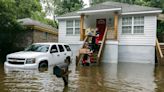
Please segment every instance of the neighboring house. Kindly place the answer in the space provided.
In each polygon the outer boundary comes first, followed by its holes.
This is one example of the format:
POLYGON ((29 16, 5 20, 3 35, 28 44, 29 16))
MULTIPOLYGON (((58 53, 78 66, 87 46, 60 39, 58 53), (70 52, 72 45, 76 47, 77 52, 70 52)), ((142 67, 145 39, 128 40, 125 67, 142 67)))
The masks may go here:
POLYGON ((59 25, 59 42, 69 43, 72 47, 74 51, 74 55, 78 54, 78 52, 80 48, 83 43, 84 37, 84 30, 91 27, 94 28, 98 28, 101 34, 99 34, 103 37, 105 29, 105 26, 109 27, 105 44, 105 49, 103 53, 103 58, 101 59, 105 62, 115 63, 122 62, 133 62, 146 63, 150 63, 154 64, 155 62, 155 47, 157 24, 157 17, 162 11, 161 9, 157 8, 143 6, 133 5, 122 3, 109 1, 86 8, 82 9, 78 11, 69 13, 58 17, 59 25))
POLYGON ((41 42, 58 42, 58 33, 57 29, 54 28, 48 25, 42 23, 38 21, 33 20, 29 18, 24 18, 26 19, 19 19, 18 22, 20 22, 24 27, 25 25, 26 30, 24 31, 22 31, 14 35, 18 35, 17 36, 15 39, 17 40, 15 44, 17 48, 18 47, 20 49, 21 49, 28 46, 29 44, 41 42))

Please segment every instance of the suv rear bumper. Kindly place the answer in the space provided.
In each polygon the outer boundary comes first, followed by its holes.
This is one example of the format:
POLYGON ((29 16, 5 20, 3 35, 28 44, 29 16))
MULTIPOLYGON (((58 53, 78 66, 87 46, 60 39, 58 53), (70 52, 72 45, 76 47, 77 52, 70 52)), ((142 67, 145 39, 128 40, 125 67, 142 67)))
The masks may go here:
POLYGON ((24 69, 38 69, 38 64, 34 63, 36 64, 27 64, 21 65, 11 64, 7 62, 5 62, 4 65, 5 68, 11 68, 24 69))

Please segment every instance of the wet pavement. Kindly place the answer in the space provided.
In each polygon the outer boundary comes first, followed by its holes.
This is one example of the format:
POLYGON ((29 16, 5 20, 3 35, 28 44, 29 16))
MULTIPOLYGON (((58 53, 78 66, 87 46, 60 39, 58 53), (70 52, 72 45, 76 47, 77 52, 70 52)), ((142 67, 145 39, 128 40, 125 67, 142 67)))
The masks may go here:
POLYGON ((114 64, 102 64, 99 66, 89 66, 91 67, 85 66, 83 67, 81 66, 77 68, 75 67, 75 63, 72 63, 69 68, 69 70, 73 71, 69 74, 69 82, 68 87, 64 87, 64 84, 62 79, 61 78, 57 78, 53 73, 53 67, 49 67, 48 71, 42 72, 41 72, 37 70, 17 70, 6 68, 3 67, 3 64, 0 65, 0 92, 164 92, 164 65, 163 67, 155 66, 151 64, 147 64, 125 63, 119 63, 118 65, 114 64))

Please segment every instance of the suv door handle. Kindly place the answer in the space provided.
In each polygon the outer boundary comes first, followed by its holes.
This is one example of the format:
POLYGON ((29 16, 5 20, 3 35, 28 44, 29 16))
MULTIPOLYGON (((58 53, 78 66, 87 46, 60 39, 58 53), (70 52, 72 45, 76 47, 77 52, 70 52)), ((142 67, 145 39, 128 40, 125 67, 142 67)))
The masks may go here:
POLYGON ((61 56, 59 54, 56 56, 61 56))

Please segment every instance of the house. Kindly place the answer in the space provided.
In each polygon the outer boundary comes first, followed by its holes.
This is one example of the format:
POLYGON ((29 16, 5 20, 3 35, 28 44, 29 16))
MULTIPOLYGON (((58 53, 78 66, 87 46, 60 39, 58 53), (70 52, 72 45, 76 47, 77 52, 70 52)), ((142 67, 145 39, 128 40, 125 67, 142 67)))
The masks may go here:
POLYGON ((161 9, 157 8, 142 6, 126 4, 127 3, 122 3, 116 2, 109 1, 86 8, 85 8, 78 11, 65 14, 58 17, 59 25, 59 42, 62 42, 70 44, 74 52, 75 57, 77 55, 79 50, 83 44, 85 37, 85 30, 88 28, 98 28, 98 32, 99 31, 102 38, 101 39, 106 35, 104 49, 102 59, 103 62, 111 63, 126 62, 148 63, 150 63, 154 64, 155 62, 155 47, 157 23, 157 17, 162 11, 161 9))
POLYGON ((23 19, 19 19, 18 22, 19 22, 27 29, 24 31, 22 31, 14 35, 17 35, 15 39, 17 41, 14 43, 17 48, 18 46, 18 49, 22 49, 26 47, 30 44, 40 42, 58 42, 58 33, 57 29, 54 28, 48 25, 35 20, 33 20, 29 18, 25 18, 23 19))

